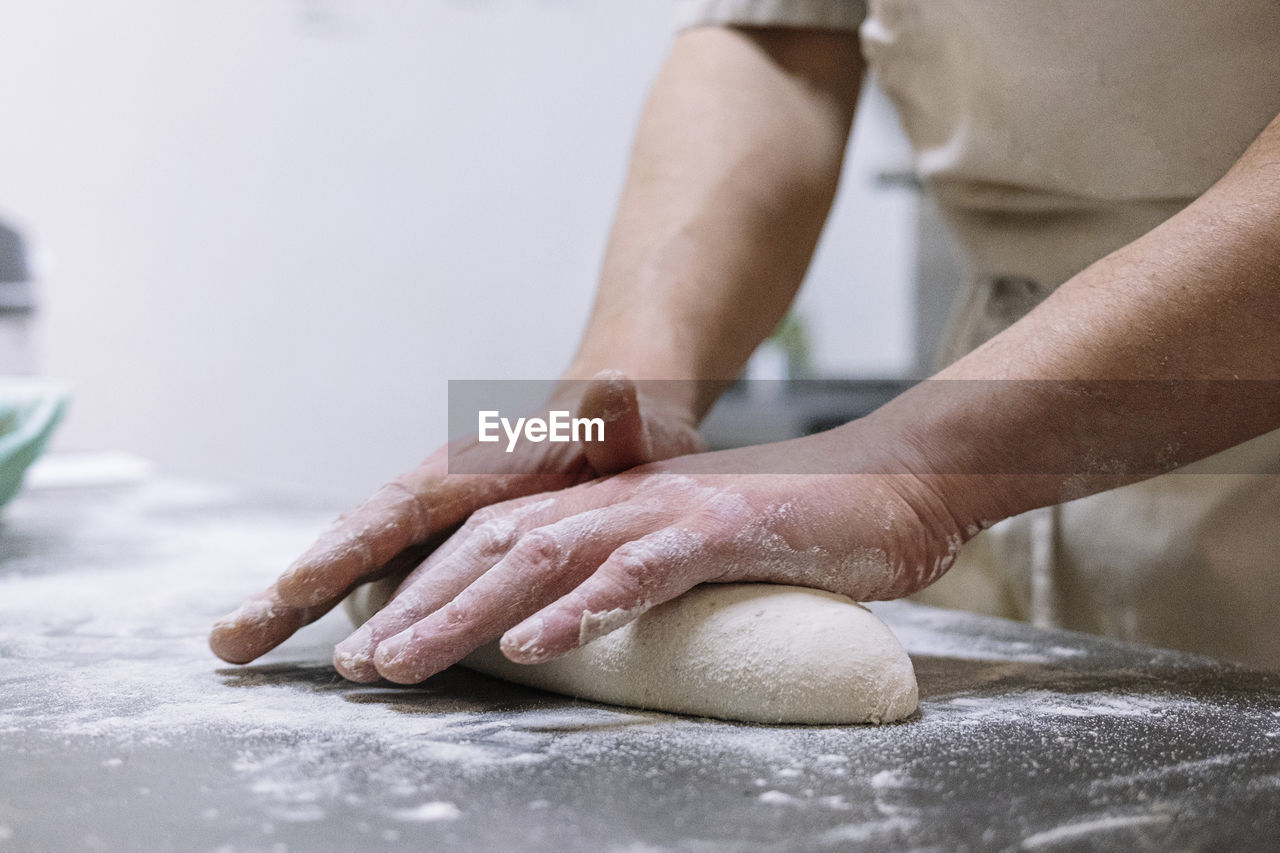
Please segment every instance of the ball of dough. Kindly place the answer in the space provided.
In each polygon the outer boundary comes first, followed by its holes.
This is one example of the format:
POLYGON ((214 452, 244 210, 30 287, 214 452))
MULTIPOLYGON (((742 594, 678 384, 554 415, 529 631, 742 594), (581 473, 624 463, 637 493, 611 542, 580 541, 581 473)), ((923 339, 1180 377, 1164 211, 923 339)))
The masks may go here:
MULTIPOLYGON (((867 609, 845 597, 808 588, 752 583, 702 585, 651 609, 627 625, 555 660, 535 665, 515 664, 503 656, 495 643, 479 649, 461 662, 463 666, 513 682, 595 701, 647 709, 761 723, 824 724, 879 723, 903 719, 916 710, 918 693, 914 670, 905 650, 886 626, 867 609)), ((347 601, 348 613, 360 624, 384 603, 395 585, 369 585, 355 591, 347 601)))
POLYGON ((866 609, 844 597, 811 589, 763 584, 703 585, 651 610, 624 627, 558 659, 531 667, 509 662, 494 645, 478 650, 463 665, 501 678, 557 692, 620 705, 752 722, 826 724, 894 721, 910 715, 917 706, 917 686, 910 659, 888 628, 866 609))

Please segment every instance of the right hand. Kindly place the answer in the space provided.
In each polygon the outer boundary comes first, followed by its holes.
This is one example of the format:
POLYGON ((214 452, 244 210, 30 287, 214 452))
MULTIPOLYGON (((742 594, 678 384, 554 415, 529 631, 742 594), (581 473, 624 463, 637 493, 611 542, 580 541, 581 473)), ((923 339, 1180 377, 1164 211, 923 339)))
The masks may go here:
POLYGON ((644 394, 636 385, 616 371, 604 371, 586 382, 576 407, 555 399, 548 408, 576 408, 577 417, 601 418, 606 422, 605 441, 580 443, 525 443, 511 454, 509 474, 448 474, 449 457, 493 452, 474 438, 436 450, 422 465, 383 486, 369 500, 339 518, 275 583, 214 624, 210 637, 212 651, 227 662, 248 663, 283 642, 294 632, 324 615, 358 585, 395 573, 407 573, 474 511, 494 503, 569 486, 639 465, 704 450, 693 416, 679 406, 644 394))

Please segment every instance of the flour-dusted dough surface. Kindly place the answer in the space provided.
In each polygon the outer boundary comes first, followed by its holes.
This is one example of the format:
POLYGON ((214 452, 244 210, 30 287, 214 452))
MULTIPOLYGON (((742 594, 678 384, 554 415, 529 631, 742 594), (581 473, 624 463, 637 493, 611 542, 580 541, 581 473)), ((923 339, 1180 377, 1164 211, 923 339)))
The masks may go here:
MULTIPOLYGON (((465 667, 517 683, 601 702, 671 712, 764 723, 833 724, 892 722, 916 711, 918 690, 913 667, 903 647, 889 629, 865 608, 845 597, 812 589, 768 584, 707 584, 648 611, 633 622, 553 661, 535 665, 514 664, 503 656, 495 643, 478 650, 461 662, 465 667)), ((359 624, 383 604, 391 589, 370 585, 357 590, 348 600, 348 611, 359 624)))

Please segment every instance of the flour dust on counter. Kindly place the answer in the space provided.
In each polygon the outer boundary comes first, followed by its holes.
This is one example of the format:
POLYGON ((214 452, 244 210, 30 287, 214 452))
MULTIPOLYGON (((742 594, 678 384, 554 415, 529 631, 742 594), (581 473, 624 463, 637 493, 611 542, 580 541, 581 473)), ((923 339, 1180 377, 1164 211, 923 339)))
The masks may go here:
POLYGON ((205 645, 209 624, 294 558, 328 522, 331 512, 219 490, 157 483, 130 490, 22 495, 0 521, 0 846, 7 850, 397 850, 741 850, 1020 849, 1260 849, 1280 834, 1280 677, 1189 656, 897 602, 870 607, 909 651, 919 683, 919 714, 881 726, 759 726, 580 702, 454 667, 413 687, 346 683, 331 667, 332 646, 351 630, 343 613, 330 614, 251 667, 224 667, 205 645))

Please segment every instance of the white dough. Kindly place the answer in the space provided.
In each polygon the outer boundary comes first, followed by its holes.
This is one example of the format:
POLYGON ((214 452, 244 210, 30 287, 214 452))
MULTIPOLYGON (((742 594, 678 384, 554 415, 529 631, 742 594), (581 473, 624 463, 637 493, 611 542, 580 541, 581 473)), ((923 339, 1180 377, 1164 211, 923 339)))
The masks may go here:
MULTIPOLYGON (((895 635, 867 609, 843 596, 806 588, 767 584, 710 584, 697 587, 674 600, 653 608, 627 625, 553 661, 534 665, 515 664, 504 657, 495 643, 478 650, 461 662, 463 666, 510 681, 594 701, 686 714, 765 723, 832 724, 891 722, 909 716, 917 707, 917 684, 911 662, 895 635)), ((382 605, 394 586, 373 584, 357 590, 347 601, 348 613, 360 623, 382 605)))

